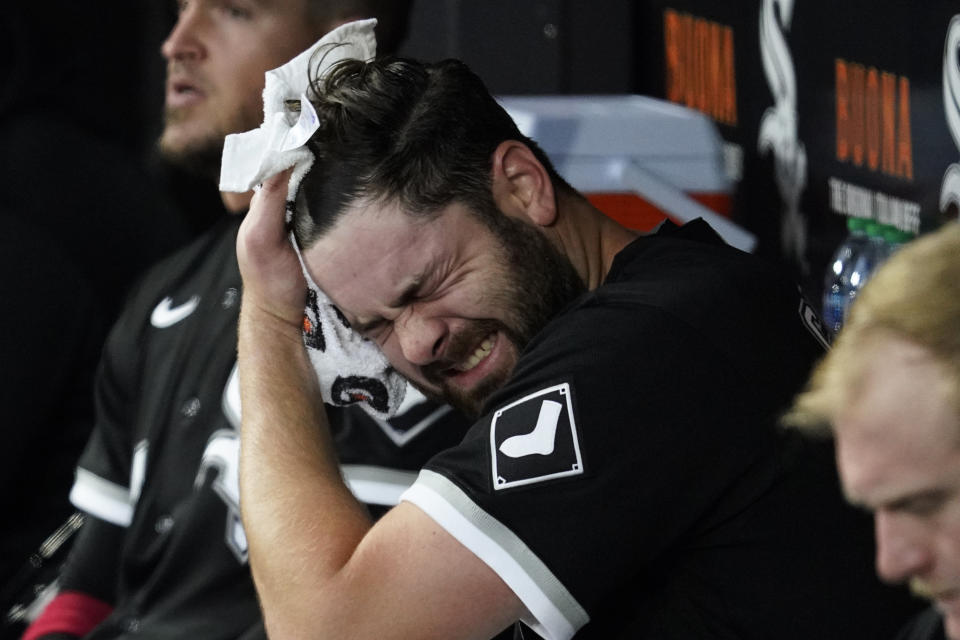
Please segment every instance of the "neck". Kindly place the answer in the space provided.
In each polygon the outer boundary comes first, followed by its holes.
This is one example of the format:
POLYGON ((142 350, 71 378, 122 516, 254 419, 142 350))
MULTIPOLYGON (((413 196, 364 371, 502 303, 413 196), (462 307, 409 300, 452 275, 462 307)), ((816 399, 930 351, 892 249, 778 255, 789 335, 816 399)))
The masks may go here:
POLYGON ((570 194, 561 190, 558 194, 558 209, 561 215, 555 227, 555 239, 559 244, 560 250, 567 255, 589 290, 595 289, 601 285, 610 269, 616 255, 640 234, 621 225, 594 207, 583 197, 578 194, 570 194))
POLYGON ((243 193, 227 192, 221 192, 221 198, 227 211, 231 213, 240 213, 246 211, 249 207, 253 195, 253 191, 243 193))

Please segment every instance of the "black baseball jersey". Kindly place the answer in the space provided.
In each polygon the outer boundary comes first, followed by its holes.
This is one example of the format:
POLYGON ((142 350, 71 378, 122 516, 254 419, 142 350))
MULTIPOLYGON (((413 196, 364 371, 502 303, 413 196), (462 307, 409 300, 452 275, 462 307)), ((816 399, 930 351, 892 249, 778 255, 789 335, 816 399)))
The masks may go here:
POLYGON ((523 621, 545 638, 651 638, 657 640, 707 638, 876 638, 897 628, 890 621, 906 609, 906 596, 882 587, 873 576, 870 522, 842 504, 828 445, 808 443, 776 427, 777 413, 786 408, 825 346, 816 317, 795 286, 759 260, 723 245, 703 222, 639 238, 619 253, 603 285, 583 296, 545 327, 524 350, 511 381, 489 400, 483 416, 460 445, 432 458, 403 498, 417 505, 497 572, 523 602, 531 616, 523 621))
MULTIPOLYGON (((260 613, 247 563, 247 545, 238 509, 239 393, 236 374, 237 325, 241 282, 234 249, 241 216, 231 216, 186 248, 149 272, 111 333, 104 353, 97 383, 98 415, 94 433, 80 461, 71 495, 72 503, 92 516, 125 528, 116 561, 115 611, 89 638, 226 639, 263 637, 260 613)), ((461 440, 468 424, 447 407, 421 402, 412 394, 403 414, 389 421, 375 419, 358 408, 329 411, 346 478, 359 499, 375 506, 393 505, 431 454, 461 440)), ((95 536, 81 537, 73 553, 97 553, 95 536)))

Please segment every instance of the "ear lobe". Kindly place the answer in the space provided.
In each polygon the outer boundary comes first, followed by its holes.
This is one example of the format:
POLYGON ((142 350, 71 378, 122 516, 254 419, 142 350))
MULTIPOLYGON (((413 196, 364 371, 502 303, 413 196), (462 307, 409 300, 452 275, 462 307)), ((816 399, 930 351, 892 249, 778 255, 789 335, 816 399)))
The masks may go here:
POLYGON ((492 156, 492 181, 494 202, 502 212, 513 217, 522 217, 540 226, 549 226, 555 221, 557 212, 553 184, 545 168, 537 159, 529 147, 519 141, 507 140, 499 144, 492 156))

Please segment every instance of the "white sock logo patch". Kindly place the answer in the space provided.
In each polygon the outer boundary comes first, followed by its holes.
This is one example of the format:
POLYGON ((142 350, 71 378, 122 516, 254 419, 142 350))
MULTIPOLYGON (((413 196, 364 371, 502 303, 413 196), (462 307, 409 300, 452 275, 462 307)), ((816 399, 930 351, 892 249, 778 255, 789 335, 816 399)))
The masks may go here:
POLYGON ((558 420, 563 407, 560 403, 550 400, 545 400, 541 405, 537 423, 533 431, 529 433, 510 437, 500 445, 499 450, 506 455, 512 458, 517 458, 533 454, 546 455, 553 453, 555 446, 555 439, 558 420))
POLYGON ((492 483, 496 490, 535 483, 550 479, 584 473, 569 383, 563 383, 531 394, 496 411, 492 419, 490 430, 492 466, 492 483))

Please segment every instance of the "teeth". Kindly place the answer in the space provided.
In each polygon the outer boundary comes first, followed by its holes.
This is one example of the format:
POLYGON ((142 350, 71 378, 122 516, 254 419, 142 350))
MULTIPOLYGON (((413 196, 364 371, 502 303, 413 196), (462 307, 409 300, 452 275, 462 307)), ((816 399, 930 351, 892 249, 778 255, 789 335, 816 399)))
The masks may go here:
POLYGON ((457 367, 461 371, 468 371, 476 367, 484 358, 488 356, 492 349, 494 342, 493 338, 488 336, 481 344, 469 358, 468 358, 457 367))

